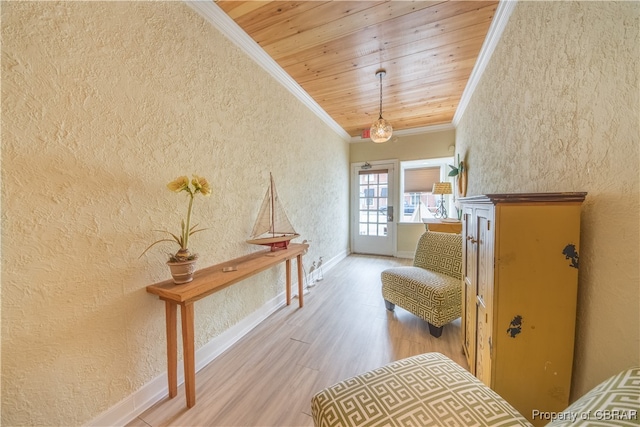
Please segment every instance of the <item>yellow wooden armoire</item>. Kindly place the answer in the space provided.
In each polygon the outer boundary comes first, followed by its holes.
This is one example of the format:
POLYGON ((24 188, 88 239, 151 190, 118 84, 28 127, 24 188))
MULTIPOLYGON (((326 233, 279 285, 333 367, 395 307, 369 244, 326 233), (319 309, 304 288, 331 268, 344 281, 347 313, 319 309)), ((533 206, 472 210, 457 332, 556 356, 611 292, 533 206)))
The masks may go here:
POLYGON ((543 425, 549 421, 534 419, 535 411, 558 412, 568 407, 572 373, 578 278, 580 231, 580 210, 587 193, 523 193, 519 194, 492 194, 461 198, 463 213, 463 280, 462 335, 463 347, 472 373, 499 394, 536 425, 543 425))

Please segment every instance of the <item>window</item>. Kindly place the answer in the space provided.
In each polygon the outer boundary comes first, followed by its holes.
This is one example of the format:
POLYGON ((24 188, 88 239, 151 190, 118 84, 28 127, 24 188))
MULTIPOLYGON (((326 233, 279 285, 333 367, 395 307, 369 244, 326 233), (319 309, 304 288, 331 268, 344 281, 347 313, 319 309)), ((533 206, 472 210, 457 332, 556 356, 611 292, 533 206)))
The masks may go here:
MULTIPOLYGON (((401 162, 401 170, 400 189, 402 210, 401 211, 400 222, 411 223, 421 223, 424 218, 434 218, 437 196, 432 194, 433 184, 437 182, 443 182, 447 181, 451 182, 453 188, 453 178, 447 176, 449 169, 448 165, 454 163, 453 157, 445 158, 401 162)), ((454 203, 452 196, 445 196, 449 216, 455 216, 453 211, 454 203)))
POLYGON ((359 234, 367 236, 386 236, 388 231, 387 226, 387 214, 388 170, 366 170, 359 172, 359 234))

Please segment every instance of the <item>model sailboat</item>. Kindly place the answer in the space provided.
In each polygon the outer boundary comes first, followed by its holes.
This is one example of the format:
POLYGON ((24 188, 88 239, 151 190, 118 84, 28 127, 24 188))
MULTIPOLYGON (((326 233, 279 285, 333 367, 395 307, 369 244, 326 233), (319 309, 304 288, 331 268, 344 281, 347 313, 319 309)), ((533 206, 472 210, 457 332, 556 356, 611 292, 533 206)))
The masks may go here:
POLYGON ((281 249, 287 249, 290 240, 299 237, 290 222, 279 200, 272 175, 270 173, 270 184, 263 201, 255 224, 248 243, 253 244, 268 246, 274 251, 281 249))

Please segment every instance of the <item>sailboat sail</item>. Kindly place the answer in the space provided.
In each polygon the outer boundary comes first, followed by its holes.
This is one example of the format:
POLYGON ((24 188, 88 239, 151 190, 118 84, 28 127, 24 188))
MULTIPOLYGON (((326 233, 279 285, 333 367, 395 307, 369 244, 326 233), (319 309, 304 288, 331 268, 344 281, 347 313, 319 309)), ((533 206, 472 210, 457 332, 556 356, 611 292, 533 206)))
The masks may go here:
POLYGON ((287 247, 289 241, 294 238, 299 236, 296 232, 289 220, 283 207, 279 200, 273 178, 270 173, 270 185, 267 190, 264 198, 250 237, 249 243, 271 246, 272 250, 283 249, 287 247))
POLYGON ((271 203, 270 188, 268 188, 262 203, 258 216, 251 234, 251 238, 255 238, 262 235, 270 232, 271 228, 271 203))

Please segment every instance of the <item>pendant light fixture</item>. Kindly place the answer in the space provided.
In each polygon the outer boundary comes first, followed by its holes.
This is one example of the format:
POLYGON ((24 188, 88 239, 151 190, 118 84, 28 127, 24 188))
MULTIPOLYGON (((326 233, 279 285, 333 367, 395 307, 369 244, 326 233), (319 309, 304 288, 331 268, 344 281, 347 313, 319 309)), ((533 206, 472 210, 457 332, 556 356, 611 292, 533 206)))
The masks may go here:
POLYGON ((391 138, 392 134, 392 128, 391 124, 386 121, 382 116, 382 79, 386 74, 386 70, 381 69, 376 72, 376 77, 379 77, 380 81, 380 104, 379 119, 371 125, 370 130, 370 136, 371 140, 375 143, 383 143, 387 141, 391 138))

